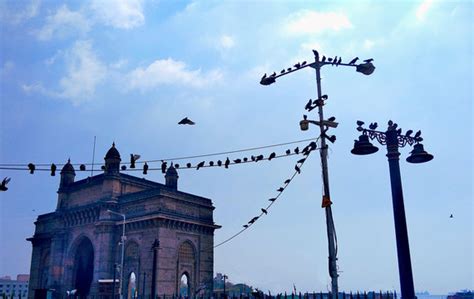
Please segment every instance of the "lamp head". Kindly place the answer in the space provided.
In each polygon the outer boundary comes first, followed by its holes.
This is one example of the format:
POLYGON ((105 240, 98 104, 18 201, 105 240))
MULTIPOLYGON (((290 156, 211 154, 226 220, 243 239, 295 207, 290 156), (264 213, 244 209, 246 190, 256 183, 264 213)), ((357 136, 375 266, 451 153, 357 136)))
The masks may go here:
POLYGON ((365 75, 370 75, 374 72, 375 68, 375 66, 370 62, 366 62, 368 63, 365 63, 357 65, 356 71, 361 73, 365 75))
POLYGON ((425 151, 423 145, 420 143, 416 143, 418 144, 415 144, 413 149, 410 153, 410 155, 406 160, 407 162, 412 163, 422 163, 427 162, 433 159, 433 155, 430 154, 425 151))
POLYGON ((306 119, 302 120, 300 122, 300 129, 303 131, 305 131, 309 129, 309 121, 306 119))
POLYGON ((359 155, 366 155, 374 153, 378 151, 377 147, 370 143, 368 135, 364 134, 363 134, 359 136, 359 140, 355 140, 354 147, 351 151, 352 154, 359 155))

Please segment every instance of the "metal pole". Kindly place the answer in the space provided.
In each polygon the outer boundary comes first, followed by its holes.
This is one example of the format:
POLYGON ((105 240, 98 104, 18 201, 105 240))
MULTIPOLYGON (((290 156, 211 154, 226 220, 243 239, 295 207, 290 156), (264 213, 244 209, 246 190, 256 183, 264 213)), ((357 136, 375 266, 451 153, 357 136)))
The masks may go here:
POLYGON ((404 205, 400 170, 399 163, 398 138, 397 133, 394 127, 389 127, 386 133, 387 150, 387 154, 389 165, 394 217, 397 248, 398 262, 401 291, 402 299, 415 299, 414 286, 409 247, 408 235, 404 205))
MULTIPOLYGON (((335 232, 332 214, 331 206, 329 205, 325 207, 328 240, 329 260, 329 274, 331 278, 331 285, 332 297, 336 299, 338 292, 338 277, 336 260, 337 262, 337 255, 335 241, 335 232)), ((329 179, 327 161, 327 148, 323 123, 324 119, 323 112, 323 105, 318 105, 318 111, 320 123, 319 125, 321 134, 320 136, 321 146, 320 153, 322 169, 324 196, 330 199, 329 184, 329 179)), ((315 57, 315 61, 316 79, 318 100, 322 95, 321 88, 320 63, 318 51, 314 51, 315 57)))

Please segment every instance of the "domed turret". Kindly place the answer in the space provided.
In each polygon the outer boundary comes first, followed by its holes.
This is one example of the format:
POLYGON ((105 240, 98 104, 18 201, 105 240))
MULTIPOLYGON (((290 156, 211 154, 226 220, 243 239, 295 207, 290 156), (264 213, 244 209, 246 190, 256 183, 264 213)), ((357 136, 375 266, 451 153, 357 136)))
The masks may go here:
POLYGON ((166 186, 175 190, 177 190, 177 184, 179 176, 175 168, 172 163, 170 167, 167 170, 165 176, 166 186))
POLYGON ((69 185, 74 182, 75 176, 75 171, 73 166, 70 162, 70 159, 68 159, 68 161, 63 167, 60 173, 61 175, 60 184, 60 188, 63 187, 65 187, 69 185))
POLYGON ((120 163, 121 161, 120 154, 116 148, 115 147, 115 143, 113 143, 111 148, 108 151, 104 159, 105 161, 105 174, 117 174, 119 173, 120 163))

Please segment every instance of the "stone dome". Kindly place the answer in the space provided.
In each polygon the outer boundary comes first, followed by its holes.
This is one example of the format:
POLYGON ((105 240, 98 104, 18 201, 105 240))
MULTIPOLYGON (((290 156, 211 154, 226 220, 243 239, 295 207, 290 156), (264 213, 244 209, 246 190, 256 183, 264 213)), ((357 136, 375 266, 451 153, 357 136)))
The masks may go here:
POLYGON ((120 159, 120 154, 116 148, 115 147, 115 143, 113 143, 111 148, 110 148, 106 154, 105 159, 120 159))
POLYGON ((75 170, 73 166, 70 162, 70 159, 68 159, 68 161, 63 167, 61 171, 61 174, 66 173, 75 173, 75 170))

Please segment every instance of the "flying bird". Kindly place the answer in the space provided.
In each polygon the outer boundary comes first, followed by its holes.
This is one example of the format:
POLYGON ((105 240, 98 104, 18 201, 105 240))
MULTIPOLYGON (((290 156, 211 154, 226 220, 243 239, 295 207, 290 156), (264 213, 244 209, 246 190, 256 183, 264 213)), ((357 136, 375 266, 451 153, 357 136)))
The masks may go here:
POLYGON ((30 173, 31 174, 33 174, 35 170, 35 165, 33 163, 29 163, 28 166, 30 173))
POLYGON ((378 127, 378 125, 376 121, 375 123, 371 123, 369 126, 369 129, 374 130, 378 127))
POLYGON ((225 162, 225 168, 229 168, 228 167, 230 163, 230 158, 229 160, 228 156, 225 162))
POLYGON ((180 122, 179 120, 178 124, 183 125, 196 125, 194 124, 196 123, 191 120, 187 118, 189 117, 187 117, 183 118, 180 122))
POLYGON ((166 172, 167 167, 167 163, 166 161, 162 161, 161 168, 162 173, 165 174, 166 172))
POLYGON ((53 162, 51 165, 51 176, 55 176, 55 174, 57 167, 53 162))
POLYGON ((282 188, 281 186, 280 188, 276 190, 279 192, 283 192, 284 190, 283 186, 282 188))
POLYGON ((135 168, 135 163, 140 157, 140 155, 136 154, 130 154, 130 168, 135 168))
POLYGON ((369 63, 373 61, 374 59, 371 58, 369 59, 364 60, 364 62, 369 63))
POLYGON ((8 189, 7 184, 10 182, 11 178, 5 177, 2 182, 0 186, 0 191, 7 191, 8 189))
POLYGON ((147 163, 145 161, 143 168, 143 174, 146 175, 149 167, 147 163))
POLYGON ((268 213, 266 209, 262 208, 261 207, 261 211, 266 215, 268 213))
POLYGON ((295 165, 295 169, 298 174, 302 173, 301 172, 300 167, 299 169, 298 165, 295 165))
POLYGON ((199 170, 199 168, 203 167, 205 163, 205 161, 201 161, 203 162, 198 163, 196 169, 197 170, 199 170))
POLYGON ((268 160, 270 161, 274 158, 276 157, 276 153, 274 152, 272 152, 269 156, 268 160))
POLYGON ((356 63, 359 58, 357 57, 356 57, 350 61, 349 64, 352 65, 356 63))

